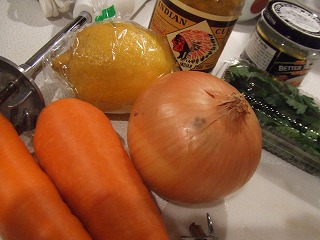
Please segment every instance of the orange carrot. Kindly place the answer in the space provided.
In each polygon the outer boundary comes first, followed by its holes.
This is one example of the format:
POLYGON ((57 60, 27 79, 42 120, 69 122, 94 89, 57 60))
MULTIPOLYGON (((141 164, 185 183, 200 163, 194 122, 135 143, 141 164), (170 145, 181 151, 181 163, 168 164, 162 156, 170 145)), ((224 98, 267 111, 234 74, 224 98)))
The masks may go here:
POLYGON ((48 105, 40 114, 35 131, 34 142, 35 152, 40 164, 58 188, 65 201, 86 227, 95 240, 110 239, 151 240, 169 239, 158 208, 150 193, 143 183, 111 123, 105 114, 90 104, 76 99, 68 99, 64 98, 56 101, 48 105))
POLYGON ((27 240, 31 239, 44 240, 88 240, 92 239, 86 231, 81 223, 71 212, 60 196, 58 191, 45 173, 41 170, 9 121, 4 116, 0 114, 0 184, 0 235, 5 240, 15 240, 20 239, 27 240))

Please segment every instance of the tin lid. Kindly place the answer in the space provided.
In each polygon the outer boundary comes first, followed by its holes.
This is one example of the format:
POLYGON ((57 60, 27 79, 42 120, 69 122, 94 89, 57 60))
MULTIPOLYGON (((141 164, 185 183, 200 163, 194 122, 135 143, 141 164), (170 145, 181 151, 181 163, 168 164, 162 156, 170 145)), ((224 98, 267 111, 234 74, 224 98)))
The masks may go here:
POLYGON ((266 22, 275 30, 285 37, 301 45, 311 48, 316 49, 320 49, 320 19, 318 15, 300 6, 290 2, 271 0, 263 12, 263 16, 266 22))

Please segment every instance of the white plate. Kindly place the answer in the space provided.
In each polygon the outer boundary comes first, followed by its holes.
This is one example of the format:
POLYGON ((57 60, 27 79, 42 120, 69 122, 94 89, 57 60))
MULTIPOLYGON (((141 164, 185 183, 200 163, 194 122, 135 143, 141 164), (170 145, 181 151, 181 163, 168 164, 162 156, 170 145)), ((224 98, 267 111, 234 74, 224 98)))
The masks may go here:
POLYGON ((320 178, 315 177, 289 164, 267 152, 263 150, 262 159, 256 172, 249 182, 240 190, 219 201, 214 204, 195 206, 184 206, 168 203, 164 209, 162 215, 169 230, 171 240, 177 240, 182 235, 190 235, 188 231, 188 226, 192 223, 201 224, 205 230, 207 230, 206 213, 210 214, 213 220, 214 228, 218 239, 233 240, 268 240, 272 239, 283 240, 311 240, 320 239, 320 230, 319 226, 320 222, 320 178))

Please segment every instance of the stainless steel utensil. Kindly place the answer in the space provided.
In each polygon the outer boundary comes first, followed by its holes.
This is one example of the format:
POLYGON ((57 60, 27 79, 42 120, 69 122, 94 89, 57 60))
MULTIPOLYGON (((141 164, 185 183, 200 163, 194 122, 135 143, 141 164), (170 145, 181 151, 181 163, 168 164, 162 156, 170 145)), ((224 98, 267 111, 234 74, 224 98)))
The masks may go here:
POLYGON ((210 215, 207 212, 207 221, 208 233, 205 232, 201 225, 198 225, 194 223, 190 224, 189 229, 191 236, 182 236, 181 235, 180 240, 215 240, 219 239, 215 236, 213 225, 213 223, 210 215))
POLYGON ((92 18, 90 14, 86 12, 82 12, 75 19, 66 26, 49 41, 37 52, 28 60, 23 64, 19 66, 4 57, 0 57, 0 112, 9 119, 19 134, 25 131, 33 130, 35 126, 38 115, 45 105, 44 99, 38 87, 34 82, 34 80, 39 73, 43 70, 43 57, 47 54, 51 47, 61 40, 64 36, 66 34, 92 21, 92 18))

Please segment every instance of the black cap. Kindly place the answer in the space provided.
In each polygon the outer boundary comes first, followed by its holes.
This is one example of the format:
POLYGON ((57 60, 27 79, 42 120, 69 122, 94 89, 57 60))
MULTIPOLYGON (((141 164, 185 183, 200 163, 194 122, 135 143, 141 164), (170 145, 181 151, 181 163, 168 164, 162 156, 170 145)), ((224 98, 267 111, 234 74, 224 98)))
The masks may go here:
POLYGON ((291 2, 271 0, 263 12, 262 15, 265 20, 272 28, 285 37, 299 44, 309 48, 316 49, 320 49, 320 19, 318 15, 298 5, 291 2))

